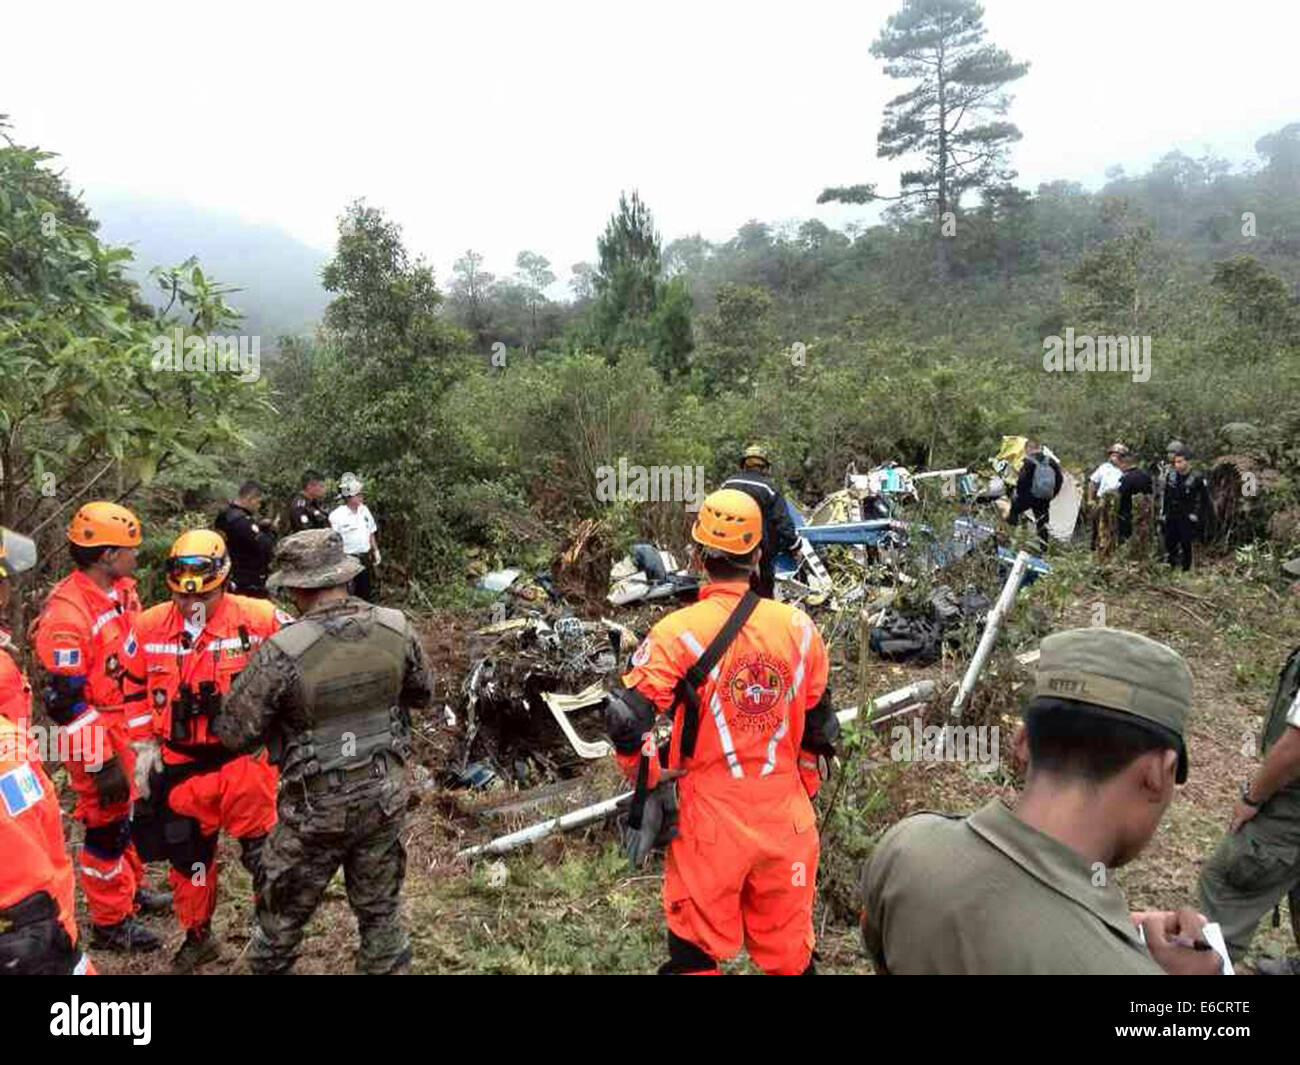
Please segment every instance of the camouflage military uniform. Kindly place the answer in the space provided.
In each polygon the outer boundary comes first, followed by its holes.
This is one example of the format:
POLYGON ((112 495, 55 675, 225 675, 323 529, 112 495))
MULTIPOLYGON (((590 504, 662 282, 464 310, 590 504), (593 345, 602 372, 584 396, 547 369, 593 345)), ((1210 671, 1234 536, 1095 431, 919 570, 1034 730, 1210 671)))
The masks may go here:
MULTIPOLYGON (((282 772, 277 824, 264 846, 262 878, 256 887, 259 930, 249 947, 250 967, 257 973, 286 973, 296 960, 305 928, 339 865, 343 867, 348 900, 357 918, 361 943, 356 966, 361 973, 388 973, 409 965, 410 943, 398 913, 405 869, 405 851, 401 838, 410 793, 404 764, 409 755, 409 708, 428 706, 432 696, 430 679, 415 631, 401 614, 351 597, 311 611, 261 647, 232 686, 214 728, 225 746, 247 752, 266 742, 282 772)), ((298 533, 280 545, 290 555, 297 541, 328 544, 343 559, 339 535, 330 529, 298 533)), ((331 587, 327 580, 296 587, 331 587)))
MULTIPOLYGON (((1229 951, 1235 962, 1247 955, 1260 919, 1290 892, 1293 928, 1297 922, 1297 889, 1300 884, 1300 780, 1292 780, 1266 799, 1257 813, 1236 832, 1227 832, 1202 870, 1197 889, 1205 915, 1221 924, 1229 951)), ((1300 727, 1300 649, 1295 650, 1285 663, 1266 714, 1258 748, 1264 758, 1288 728, 1300 727)))

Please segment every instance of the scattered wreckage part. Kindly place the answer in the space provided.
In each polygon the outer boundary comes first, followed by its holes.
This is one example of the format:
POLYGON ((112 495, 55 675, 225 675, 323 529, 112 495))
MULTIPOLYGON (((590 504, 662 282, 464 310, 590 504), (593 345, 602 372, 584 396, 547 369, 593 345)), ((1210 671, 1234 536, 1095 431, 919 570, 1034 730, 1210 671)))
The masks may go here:
POLYGON ((488 763, 480 761, 468 765, 456 775, 457 782, 465 787, 475 789, 487 788, 497 777, 497 773, 488 763))
POLYGON ((536 619, 521 617, 494 623, 475 630, 475 635, 495 635, 518 629, 529 628, 536 619))
POLYGON ((812 579, 808 582, 816 592, 830 592, 833 588, 833 582, 823 563, 808 539, 800 533, 798 547, 803 560, 810 572, 812 579))
POLYGON ((446 725, 450 728, 455 728, 457 721, 456 716, 450 705, 445 703, 443 708, 444 712, 444 720, 446 725))
POLYGON ((485 844, 464 849, 457 854, 457 859, 468 859, 484 855, 499 855, 556 833, 580 827, 605 819, 621 806, 629 804, 633 793, 629 791, 620 795, 497 838, 485 844))
POLYGON ((567 695, 542 691, 541 697, 556 722, 578 755, 585 759, 597 759, 605 757, 613 750, 610 744, 603 740, 592 742, 582 739, 568 720, 568 713, 597 706, 606 699, 606 693, 601 683, 595 683, 576 695, 567 695))
MULTIPOLYGON (((904 687, 883 694, 873 699, 869 705, 870 709, 868 720, 872 722, 880 720, 882 714, 893 716, 893 712, 901 706, 907 708, 932 701, 936 694, 936 682, 932 679, 922 679, 904 687)), ((836 716, 842 725, 860 717, 860 707, 856 706, 837 711, 836 716)))
POLYGON ((487 573, 477 581, 477 587, 484 590, 500 593, 510 587, 519 577, 523 571, 519 569, 502 569, 487 573))
POLYGON ((1040 649, 1035 650, 1015 656, 1017 662, 1026 667, 1035 666, 1039 660, 1040 654, 1040 649))
POLYGON ((1056 540, 1067 541, 1072 539, 1083 501, 1078 479, 1072 474, 1063 470, 1061 491, 1052 499, 1049 508, 1048 529, 1051 536, 1056 540))
POLYGON ((928 479, 943 477, 954 477, 963 476, 971 471, 966 467, 957 468, 929 471, 911 475, 913 481, 918 481, 928 479))
POLYGON ((870 545, 877 546, 885 543, 892 537, 898 536, 907 537, 912 523, 898 519, 878 518, 864 521, 835 523, 819 525, 805 525, 796 529, 796 534, 810 544, 833 543, 870 545))
POLYGON ((952 718, 960 720, 962 710, 987 659, 995 642, 1003 620, 1015 598, 1029 565, 1030 554, 1022 550, 1017 556, 997 601, 987 617, 983 634, 962 681, 950 712, 952 718))

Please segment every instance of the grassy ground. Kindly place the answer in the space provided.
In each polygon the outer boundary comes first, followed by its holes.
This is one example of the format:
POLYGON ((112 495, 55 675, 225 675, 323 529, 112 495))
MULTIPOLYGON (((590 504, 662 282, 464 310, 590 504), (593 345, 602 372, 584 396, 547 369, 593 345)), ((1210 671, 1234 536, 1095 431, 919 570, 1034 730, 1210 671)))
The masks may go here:
MULTIPOLYGON (((974 712, 977 720, 1001 724, 1002 764, 996 774, 953 763, 897 763, 889 760, 889 735, 860 734, 824 838, 822 896, 816 916, 822 972, 869 973, 852 920, 851 883, 857 863, 885 827, 919 808, 969 812, 1000 791, 1013 793, 1016 775, 1009 756, 1016 709, 1030 676, 1013 664, 1011 652, 1031 649, 1042 630, 1085 626, 1099 620, 1165 641, 1185 656, 1195 677, 1195 704, 1189 738, 1191 773, 1146 852, 1118 874, 1133 909, 1194 904, 1197 873, 1223 831, 1239 783, 1252 772, 1261 712, 1284 657, 1300 640, 1300 619, 1273 566, 1251 558, 1225 559, 1189 575, 1121 567, 1097 568, 1086 553, 1076 548, 1054 557, 1058 571, 1026 592, 1007 630, 1012 643, 997 654, 974 712)), ((413 936, 416 973, 642 973, 654 970, 664 957, 658 866, 631 876, 607 826, 597 826, 470 866, 455 859, 457 849, 540 819, 537 809, 491 820, 466 809, 464 797, 430 791, 409 819, 405 906, 413 936)), ((339 876, 310 927, 301 972, 350 972, 356 932, 339 876)), ((226 959, 206 972, 240 972, 252 907, 248 879, 236 859, 236 848, 223 841, 222 895, 214 923, 225 944, 226 959)), ((463 674, 465 618, 438 617, 427 626, 427 644, 449 703, 463 674)), ((935 677, 948 700, 962 670, 960 660, 915 669, 872 660, 867 675, 868 692, 875 695, 925 676, 935 677)), ((170 918, 148 919, 168 940, 166 954, 123 959, 103 954, 94 960, 105 972, 161 972, 182 937, 170 918)), ((572 805, 611 796, 621 785, 606 763, 593 769, 572 805)), ((856 651, 840 647, 835 682, 840 706, 856 702, 856 651)), ((1279 931, 1262 926, 1255 951, 1277 955, 1291 944, 1285 914, 1279 931)), ((755 971, 743 957, 727 967, 736 972, 755 971)), ((440 746, 435 740, 425 759, 436 763, 440 746)), ((817 801, 824 810, 835 787, 830 786, 817 801)))

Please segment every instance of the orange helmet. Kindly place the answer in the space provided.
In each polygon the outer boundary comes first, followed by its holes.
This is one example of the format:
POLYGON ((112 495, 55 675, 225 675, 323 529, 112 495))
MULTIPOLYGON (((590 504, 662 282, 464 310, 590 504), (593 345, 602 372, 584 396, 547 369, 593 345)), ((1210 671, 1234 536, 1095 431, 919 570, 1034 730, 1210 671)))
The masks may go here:
POLYGON ((231 563, 224 539, 219 533, 209 530, 195 530, 181 534, 172 545, 167 564, 167 584, 172 591, 184 594, 201 594, 214 590, 224 582, 230 571, 231 563))
POLYGON ((734 556, 746 556, 759 546, 762 538, 762 516, 757 503, 744 492, 734 489, 721 489, 710 494, 703 501, 692 530, 692 539, 703 547, 734 556))
POLYGON ((138 547, 141 542, 141 528, 139 520, 133 512, 122 506, 104 500, 84 504, 73 517, 67 529, 67 538, 71 543, 82 546, 138 547))

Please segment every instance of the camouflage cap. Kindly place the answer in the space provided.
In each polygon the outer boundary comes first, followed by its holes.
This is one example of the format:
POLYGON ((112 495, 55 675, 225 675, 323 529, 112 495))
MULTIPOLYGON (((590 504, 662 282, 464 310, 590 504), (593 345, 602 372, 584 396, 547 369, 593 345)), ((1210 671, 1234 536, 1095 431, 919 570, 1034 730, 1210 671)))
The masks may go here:
POLYGON ((342 537, 334 529, 316 529, 299 532, 282 539, 276 546, 273 562, 275 569, 267 581, 268 590, 275 591, 282 587, 311 589, 333 587, 347 583, 363 569, 362 564, 355 558, 344 553, 342 537))
POLYGON ((1181 656, 1170 648, 1139 633, 1092 626, 1053 634, 1042 640, 1035 684, 1035 696, 1073 700, 1127 713, 1168 729, 1181 740, 1192 699, 1192 674, 1181 656))

